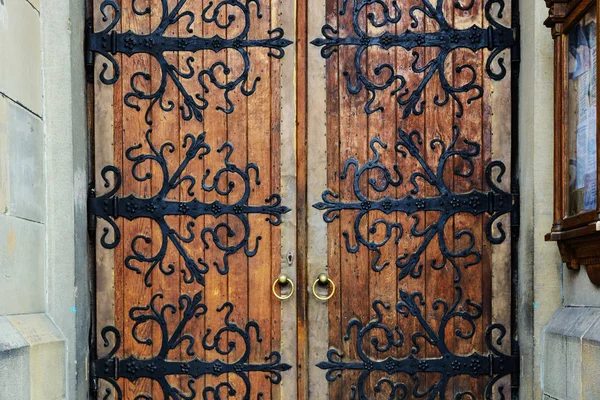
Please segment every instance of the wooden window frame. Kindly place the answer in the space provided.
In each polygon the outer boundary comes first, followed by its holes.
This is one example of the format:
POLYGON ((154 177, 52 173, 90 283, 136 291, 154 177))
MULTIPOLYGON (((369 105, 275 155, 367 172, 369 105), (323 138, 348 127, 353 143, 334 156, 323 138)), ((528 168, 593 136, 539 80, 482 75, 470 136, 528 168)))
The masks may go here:
MULTIPOLYGON (((550 15, 545 24, 551 28, 554 39, 554 89, 555 93, 554 108, 554 120, 555 124, 554 133, 554 221, 551 232, 546 235, 546 240, 557 242, 563 260, 569 269, 578 270, 581 265, 585 266, 591 281, 596 285, 600 285, 600 190, 596 194, 596 209, 582 212, 576 215, 568 216, 569 186, 569 162, 567 148, 568 135, 567 128, 567 103, 565 99, 568 88, 568 81, 567 72, 569 34, 571 30, 595 4, 597 21, 600 21, 600 3, 596 0, 546 0, 547 5, 550 9, 550 15)), ((596 178, 597 186, 600 180, 599 170, 600 140, 597 140, 596 178)), ((600 105, 597 101, 596 108, 596 116, 600 111, 600 105)), ((596 82, 600 76, 598 69, 596 69, 596 82)), ((597 42, 600 37, 598 28, 596 34, 597 42)), ((598 86, 595 93, 598 94, 598 86)))

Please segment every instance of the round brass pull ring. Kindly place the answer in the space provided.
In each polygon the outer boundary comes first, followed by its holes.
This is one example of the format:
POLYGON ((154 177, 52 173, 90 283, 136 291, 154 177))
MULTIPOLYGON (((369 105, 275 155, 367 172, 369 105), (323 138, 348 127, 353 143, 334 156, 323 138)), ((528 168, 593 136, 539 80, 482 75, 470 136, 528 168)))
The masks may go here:
POLYGON ((295 289, 295 287, 293 281, 286 275, 282 274, 273 282, 272 289, 273 293, 278 299, 282 300, 286 300, 292 297, 294 293, 295 289), (292 285, 291 286, 291 290, 290 293, 286 295, 282 295, 278 293, 277 292, 277 286, 284 286, 288 284, 292 285))
POLYGON ((312 291, 314 296, 318 299, 322 301, 326 301, 332 298, 335 292, 336 288, 335 284, 327 274, 323 273, 322 272, 312 285, 312 291), (325 297, 318 294, 316 290, 317 284, 324 285, 331 287, 331 292, 325 297))

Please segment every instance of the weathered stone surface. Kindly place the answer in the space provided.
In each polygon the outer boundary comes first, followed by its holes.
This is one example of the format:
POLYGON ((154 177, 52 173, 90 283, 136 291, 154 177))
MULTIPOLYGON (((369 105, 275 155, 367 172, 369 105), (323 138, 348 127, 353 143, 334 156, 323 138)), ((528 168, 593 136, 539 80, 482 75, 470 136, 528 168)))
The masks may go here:
POLYGON ((4 97, 0 95, 0 214, 8 213, 8 206, 10 187, 9 172, 8 137, 8 100, 4 97))
POLYGON ((565 307, 556 312, 544 333, 543 389, 545 394, 560 400, 577 400, 591 398, 583 396, 582 383, 582 377, 588 365, 584 361, 583 341, 585 336, 589 334, 590 330, 600 322, 600 309, 585 307, 565 307))
POLYGON ((7 317, 0 317, 0 399, 28 400, 31 399, 30 393, 29 366, 29 350, 27 341, 21 335, 15 327, 8 321, 7 317))
POLYGON ((10 299, 10 301, 0 301, 0 315, 42 312, 45 308, 44 269, 45 235, 44 225, 37 223, 6 215, 0 215, 0 291, 3 299, 10 299))
POLYGON ((20 103, 37 114, 42 115, 42 84, 40 19, 38 11, 29 3, 24 0, 0 1, 0 48, 3 55, 0 65, 0 92, 20 103))
POLYGON ((31 314, 27 315, 19 315, 8 317, 9 320, 27 342, 29 346, 29 367, 31 399, 60 400, 66 398, 65 375, 65 344, 61 333, 45 314, 31 314))
MULTIPOLYGON (((89 275, 93 269, 88 266, 87 253, 88 238, 87 231, 87 221, 88 153, 89 138, 87 134, 85 65, 82 48, 84 40, 86 2, 82 0, 40 0, 41 13, 44 90, 44 131, 46 142, 45 154, 47 179, 46 204, 46 312, 63 334, 68 345, 66 368, 67 399, 81 399, 89 389, 87 363, 90 318, 89 275)), ((96 11, 100 3, 94 1, 96 11)))
POLYGON ((44 142, 42 121, 26 109, 1 95, 0 98, 0 213, 8 214, 36 222, 44 222, 45 218, 44 156, 44 142))
POLYGON ((18 331, 11 323, 5 315, 0 318, 0 353, 26 347, 28 346, 28 342, 24 339, 18 331))
POLYGON ((31 5, 31 6, 37 10, 39 13, 40 7, 40 0, 25 0, 28 1, 31 5))
POLYGON ((523 1, 519 11, 521 26, 521 59, 519 79, 519 163, 518 167, 521 192, 521 222, 518 261, 518 314, 519 342, 522 360, 521 365, 520 400, 538 400, 543 398, 541 387, 544 366, 542 341, 543 329, 549 322, 554 312, 562 306, 562 267, 556 244, 544 242, 544 235, 550 230, 553 220, 552 210, 553 194, 553 147, 554 139, 553 120, 553 44, 550 31, 542 25, 548 14, 544 1, 523 1))
POLYGON ((594 285, 589 279, 584 267, 583 267, 578 272, 564 268, 564 291, 565 305, 570 306, 577 306, 600 307, 600 288, 594 285))
POLYGON ((582 399, 600 399, 600 320, 597 320, 590 328, 583 337, 582 348, 582 363, 583 365, 581 375, 582 399))
POLYGON ((566 398, 566 381, 564 373, 566 369, 566 342, 562 336, 555 334, 546 333, 544 341, 544 354, 543 371, 544 393, 548 394, 555 398, 563 400, 566 398))
POLYGON ((37 117, 13 102, 9 102, 7 107, 8 125, 8 152, 9 206, 8 210, 9 214, 33 221, 44 222, 45 216, 44 169, 44 142, 42 121, 37 117))

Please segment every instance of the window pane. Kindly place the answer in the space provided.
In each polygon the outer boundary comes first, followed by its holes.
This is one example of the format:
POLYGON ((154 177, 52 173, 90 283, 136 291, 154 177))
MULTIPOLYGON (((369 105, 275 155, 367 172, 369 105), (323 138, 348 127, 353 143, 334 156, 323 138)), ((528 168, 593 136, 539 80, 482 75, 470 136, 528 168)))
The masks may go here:
POLYGON ((596 5, 569 31, 568 66, 567 120, 567 142, 569 161, 569 194, 567 214, 569 216, 596 209, 596 170, 597 166, 596 141, 596 5))

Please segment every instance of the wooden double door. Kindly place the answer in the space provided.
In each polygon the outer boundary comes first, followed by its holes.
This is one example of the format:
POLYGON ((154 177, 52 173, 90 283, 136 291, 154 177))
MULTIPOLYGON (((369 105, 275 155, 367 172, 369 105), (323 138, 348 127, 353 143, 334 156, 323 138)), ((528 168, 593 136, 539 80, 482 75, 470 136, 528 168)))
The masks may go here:
POLYGON ((514 224, 517 205, 511 153, 514 142, 512 110, 515 32, 512 26, 514 5, 501 0, 90 0, 86 56, 89 69, 90 115, 95 173, 88 209, 96 243, 95 320, 90 367, 94 396, 100 399, 476 399, 509 397, 516 384, 518 369, 512 306, 514 224))

